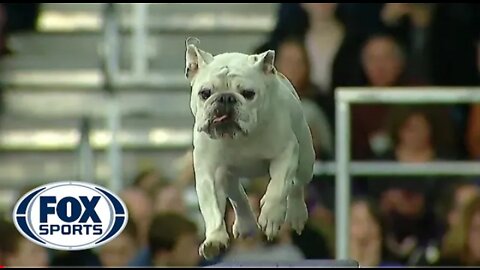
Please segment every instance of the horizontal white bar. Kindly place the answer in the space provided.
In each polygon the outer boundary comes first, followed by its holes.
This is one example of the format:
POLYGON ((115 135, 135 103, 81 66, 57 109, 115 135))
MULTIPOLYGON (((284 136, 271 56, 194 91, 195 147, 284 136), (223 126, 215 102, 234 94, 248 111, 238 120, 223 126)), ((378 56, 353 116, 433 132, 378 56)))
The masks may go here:
MULTIPOLYGON (((431 175, 454 176, 480 176, 480 161, 445 161, 425 163, 420 164, 391 162, 366 161, 350 162, 350 174, 356 176, 422 176, 431 175)), ((314 175, 335 175, 335 162, 316 162, 314 168, 314 175)))
POLYGON ((336 98, 340 101, 351 103, 389 103, 391 104, 402 103, 480 103, 480 87, 339 87, 336 92, 336 98))

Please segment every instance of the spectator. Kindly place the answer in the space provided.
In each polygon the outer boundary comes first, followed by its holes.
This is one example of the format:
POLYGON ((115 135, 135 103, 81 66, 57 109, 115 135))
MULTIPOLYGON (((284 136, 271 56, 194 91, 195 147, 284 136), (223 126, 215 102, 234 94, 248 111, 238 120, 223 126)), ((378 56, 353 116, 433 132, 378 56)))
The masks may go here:
POLYGON ((480 263, 480 197, 476 196, 475 198, 469 201, 463 210, 459 221, 448 234, 442 250, 442 258, 438 264, 444 266, 478 266, 480 263))
POLYGON ((161 178, 160 174, 157 170, 153 169, 149 169, 141 172, 134 178, 133 186, 138 188, 144 191, 149 196, 153 199, 155 195, 155 191, 157 187, 163 184, 161 180, 161 178))
POLYGON ((394 35, 400 40, 406 51, 408 66, 407 71, 411 76, 415 76, 423 81, 431 82, 430 60, 428 52, 431 46, 429 37, 431 31, 430 27, 432 19, 432 13, 434 8, 434 4, 426 3, 385 3, 381 12, 381 17, 390 33, 394 35))
POLYGON ((462 3, 385 3, 381 11, 381 19, 391 33, 401 40, 406 49, 410 63, 409 70, 415 74, 423 74, 428 81, 436 85, 471 85, 478 85, 479 79, 475 61, 477 53, 476 46, 479 40, 480 18, 480 8, 478 4, 462 3), (459 32, 458 29, 465 29, 459 32))
POLYGON ((136 228, 134 222, 130 219, 122 233, 112 240, 105 244, 99 248, 99 257, 102 267, 118 267, 127 266, 131 259, 132 260, 138 249, 138 241, 136 228))
POLYGON ((461 216, 462 211, 469 202, 473 199, 480 195, 480 188, 473 182, 469 181, 470 182, 463 182, 457 183, 456 181, 454 186, 449 188, 453 196, 451 200, 446 218, 447 224, 449 229, 454 228, 460 222, 461 216))
MULTIPOLYGON (((338 3, 335 14, 342 23, 347 36, 365 37, 371 34, 386 29, 380 17, 381 11, 384 5, 383 3, 338 3)), ((267 43, 263 45, 259 51, 264 51, 270 48, 275 47, 278 42, 286 37, 294 35, 304 37, 311 23, 306 12, 301 3, 280 3, 277 15, 277 21, 275 27, 270 36, 267 43)))
MULTIPOLYGON (((422 74, 434 85, 451 86, 477 86, 480 82, 479 72, 476 61, 478 54, 478 46, 480 39, 480 5, 472 3, 438 3, 434 4, 422 3, 388 3, 386 7, 393 6, 393 10, 402 10, 398 14, 404 14, 397 27, 397 36, 400 36, 406 45, 409 52, 409 68, 411 73, 422 74)), ((467 151, 469 146, 465 143, 463 135, 467 132, 469 106, 465 104, 457 104, 451 107, 451 113, 455 122, 455 129, 458 133, 460 139, 456 143, 462 157, 468 155, 467 151)))
POLYGON ((154 212, 157 213, 170 212, 174 212, 183 215, 187 215, 187 210, 182 192, 183 191, 173 185, 169 185, 161 188, 157 190, 157 195, 154 202, 154 212))
POLYGON ((151 255, 151 265, 157 267, 163 266, 170 267, 181 266, 190 267, 199 265, 200 259, 198 252, 199 243, 197 237, 197 229, 194 223, 180 215, 172 213, 167 213, 163 214, 158 214, 154 217, 149 230, 148 239, 148 244, 151 255))
POLYGON ((399 106, 391 110, 388 120, 387 125, 389 137, 392 141, 393 147, 384 157, 388 159, 394 159, 403 162, 426 162, 437 159, 447 159, 455 157, 456 153, 454 145, 453 124, 448 118, 448 113, 442 107, 417 105, 415 106, 399 106))
POLYGON ((306 49, 301 41, 297 39, 284 39, 279 45, 277 49, 276 62, 276 66, 279 71, 288 78, 295 88, 302 102, 303 109, 312 134, 316 154, 317 158, 326 157, 331 157, 333 153, 333 143, 331 126, 323 110, 315 104, 315 98, 318 94, 317 87, 310 80, 310 65, 306 49))
MULTIPOLYGON (((372 37, 368 40, 363 48, 361 57, 365 78, 365 85, 373 87, 390 87, 404 85, 405 81, 403 76, 405 69, 405 58, 402 49, 393 37, 386 35, 378 35, 372 37)), ((388 147, 388 137, 384 128, 384 124, 388 113, 388 106, 381 104, 357 105, 352 107, 351 121, 352 123, 352 152, 353 159, 365 159, 385 152, 388 147)))
POLYGON ((316 98, 331 124, 333 129, 335 128, 334 91, 338 86, 354 86, 359 84, 361 71, 358 55, 365 36, 354 34, 350 35, 342 22, 338 17, 337 3, 292 3, 280 5, 279 15, 276 27, 267 42, 254 51, 259 52, 269 49, 276 49, 282 41, 289 37, 295 37, 304 41, 311 66, 310 75, 311 81, 316 87, 317 93, 316 98))
POLYGON ((359 66, 357 61, 358 57, 359 47, 361 40, 357 40, 346 35, 346 31, 343 24, 336 15, 337 3, 303 3, 302 6, 305 10, 308 16, 309 22, 309 27, 305 36, 305 41, 308 53, 311 63, 311 78, 313 83, 318 86, 321 93, 328 95, 332 95, 334 89, 338 86, 346 86, 355 84, 358 77, 359 66))
MULTIPOLYGON (((428 203, 432 201, 431 197, 434 193, 430 191, 438 184, 438 179, 429 177, 425 179, 413 178, 391 177, 386 179, 376 180, 371 180, 369 187, 380 198, 380 204, 386 223, 386 245, 390 252, 402 263, 410 265, 416 265, 427 247, 431 246, 433 241, 438 237, 438 224, 431 205, 428 203)), ((389 124, 390 136, 393 142, 393 149, 383 156, 383 159, 409 163, 422 163, 444 158, 448 156, 442 146, 448 145, 443 136, 448 137, 448 129, 441 130, 443 119, 437 110, 416 106, 399 108, 392 111, 389 124)))
POLYGON ((353 201, 351 208, 350 239, 350 250, 351 258, 355 259, 362 267, 394 266, 399 264, 388 260, 387 251, 384 245, 384 234, 380 211, 376 208, 375 208, 373 203, 366 199, 357 199, 353 201))
POLYGON ((0 242, 0 264, 9 267, 45 267, 49 266, 48 253, 46 249, 28 240, 19 233, 15 227, 14 224, 4 219, 0 219, 0 234, 2 238, 0 242))
POLYGON ((370 37, 365 44, 362 51, 361 58, 365 79, 365 83, 370 86, 379 87, 401 86, 409 83, 405 77, 406 56, 403 48, 393 36, 386 34, 378 34, 370 37))
POLYGON ((454 181, 449 180, 448 184, 446 186, 442 186, 440 192, 436 192, 436 200, 440 202, 437 205, 437 214, 441 219, 442 233, 441 238, 433 242, 421 252, 417 253, 418 259, 416 265, 419 266, 430 266, 437 265, 440 261, 441 257, 440 256, 443 245, 448 244, 446 235, 447 236, 451 235, 450 231, 460 223, 461 213, 469 201, 480 195, 478 186, 470 180, 459 179, 454 181))
POLYGON ((179 189, 183 190, 187 189, 194 188, 194 177, 193 154, 193 150, 188 150, 177 162, 179 171, 177 179, 175 180, 173 184, 177 185, 179 189))
POLYGON ((124 190, 120 195, 129 210, 129 218, 133 220, 137 228, 137 233, 139 241, 139 245, 143 247, 147 245, 148 233, 148 229, 150 225, 151 220, 153 211, 152 203, 150 197, 146 195, 144 191, 138 188, 129 188, 124 190))
POLYGON ((430 251, 426 250, 421 259, 421 265, 429 266, 438 265, 441 263, 452 263, 441 257, 441 251, 447 249, 446 245, 449 245, 452 240, 451 237, 456 237, 454 232, 461 221, 462 212, 468 203, 480 195, 480 188, 470 180, 460 180, 448 184, 444 189, 446 191, 437 193, 439 215, 442 216, 445 229, 441 241, 439 241, 437 245, 430 247, 430 251))

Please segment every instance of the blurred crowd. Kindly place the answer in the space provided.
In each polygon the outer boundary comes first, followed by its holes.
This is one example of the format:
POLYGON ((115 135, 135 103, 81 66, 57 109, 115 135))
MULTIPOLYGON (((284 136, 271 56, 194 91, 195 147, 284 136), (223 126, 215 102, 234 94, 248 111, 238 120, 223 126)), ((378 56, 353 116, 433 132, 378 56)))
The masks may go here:
MULTIPOLYGON (((252 51, 257 53, 270 49, 276 50, 276 67, 292 82, 299 94, 314 140, 318 161, 334 160, 335 139, 334 90, 342 86, 360 86, 377 87, 378 91, 387 91, 384 87, 409 86, 478 86, 480 78, 480 5, 475 3, 338 3, 281 3, 279 9, 277 24, 265 41, 252 51)), ((244 239, 232 239, 229 247, 217 258, 207 261, 198 256, 198 247, 203 237, 203 223, 195 193, 191 152, 187 152, 184 162, 184 168, 175 179, 166 179, 156 168, 141 172, 120 195, 127 205, 130 215, 129 223, 120 236, 98 249, 74 252, 56 252, 44 250, 21 237, 7 219, 0 223, 0 265, 103 266, 203 266, 221 262, 250 261, 296 261, 306 259, 327 259, 335 257, 334 176, 317 175, 307 188, 307 203, 310 217, 303 234, 298 235, 285 226, 277 239, 269 242, 260 234, 244 239)), ((360 177, 353 180, 353 199, 350 210, 350 256, 364 266, 423 266, 444 265, 467 266, 480 266, 480 177, 360 177)), ((352 106, 352 156, 354 160, 384 160, 406 163, 422 163, 441 160, 480 160, 480 104, 430 105, 373 105, 352 106)), ((253 207, 257 213, 268 179, 244 179, 244 185, 253 207)), ((225 214, 229 229, 233 223, 232 209, 228 208, 225 214)))

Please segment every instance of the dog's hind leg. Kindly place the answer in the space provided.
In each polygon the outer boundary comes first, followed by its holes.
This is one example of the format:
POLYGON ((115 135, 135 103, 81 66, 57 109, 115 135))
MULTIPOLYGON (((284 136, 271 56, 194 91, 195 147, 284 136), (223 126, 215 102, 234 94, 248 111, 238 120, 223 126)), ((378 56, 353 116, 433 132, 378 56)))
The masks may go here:
POLYGON ((299 147, 298 166, 293 184, 287 199, 287 214, 286 219, 288 224, 299 234, 301 233, 308 219, 308 213, 305 201, 304 191, 307 185, 313 179, 313 167, 315 159, 315 153, 313 149, 311 136, 307 125, 304 122, 304 127, 296 134, 299 138, 299 147))
POLYGON ((229 199, 231 203, 235 213, 235 221, 232 229, 234 238, 245 237, 254 235, 257 231, 257 223, 246 193, 239 179, 236 177, 230 176, 226 182, 226 192, 229 199))

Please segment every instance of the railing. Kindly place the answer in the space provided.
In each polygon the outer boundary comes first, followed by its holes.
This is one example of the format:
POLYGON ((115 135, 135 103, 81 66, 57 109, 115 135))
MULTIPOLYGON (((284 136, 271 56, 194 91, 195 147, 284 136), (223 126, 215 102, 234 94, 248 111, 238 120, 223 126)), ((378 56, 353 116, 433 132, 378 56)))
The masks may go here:
POLYGON ((108 124, 108 128, 110 132, 110 143, 108 147, 108 158, 110 166, 110 177, 109 188, 115 192, 119 192, 123 188, 122 171, 122 163, 121 146, 118 139, 118 134, 121 128, 121 114, 114 88, 115 82, 120 70, 119 58, 120 60, 120 52, 119 47, 120 43, 119 30, 119 25, 117 15, 114 4, 107 4, 104 14, 104 36, 103 69, 106 94, 108 95, 109 101, 106 107, 106 117, 108 124))
POLYGON ((352 174, 357 175, 462 175, 467 176, 480 175, 480 163, 456 161, 448 162, 434 162, 422 164, 405 164, 386 162, 352 162, 350 155, 351 144, 350 109, 351 104, 367 103, 400 104, 398 103, 411 104, 444 103, 454 104, 461 103, 480 103, 480 87, 421 87, 369 88, 354 87, 350 88, 338 88, 336 94, 336 163, 323 166, 317 164, 317 173, 325 168, 329 168, 328 172, 333 173, 332 166, 335 166, 336 182, 335 208, 336 224, 336 259, 347 259, 349 255, 349 219, 351 196, 350 184, 352 174))

